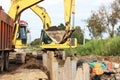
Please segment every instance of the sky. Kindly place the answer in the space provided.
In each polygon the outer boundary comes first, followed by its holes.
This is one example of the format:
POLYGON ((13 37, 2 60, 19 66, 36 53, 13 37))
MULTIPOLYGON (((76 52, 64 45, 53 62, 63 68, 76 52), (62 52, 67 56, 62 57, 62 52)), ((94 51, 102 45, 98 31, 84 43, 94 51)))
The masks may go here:
MULTIPOLYGON (((81 26, 82 30, 83 29, 85 28, 85 37, 88 38, 89 38, 89 33, 87 29, 86 30, 86 23, 83 21, 85 20, 90 16, 91 12, 91 11, 95 11, 98 10, 101 5, 108 5, 114 1, 115 0, 75 0, 75 26, 81 26)), ((53 27, 54 25, 57 26, 61 23, 64 23, 64 11, 63 0, 44 0, 44 1, 38 4, 39 5, 42 7, 44 7, 49 15, 51 19, 52 25, 53 27)), ((27 21, 28 23, 28 28, 30 29, 31 33, 31 41, 32 41, 37 38, 40 38, 41 29, 43 29, 43 25, 42 22, 39 17, 35 14, 29 9, 25 10, 23 13, 22 11, 21 18, 21 19, 27 21)), ((10 1, 12 0, 3 0, 3 1, 1 0, 0 3, 0 4, 6 13, 8 13, 8 11, 10 7, 10 1)))

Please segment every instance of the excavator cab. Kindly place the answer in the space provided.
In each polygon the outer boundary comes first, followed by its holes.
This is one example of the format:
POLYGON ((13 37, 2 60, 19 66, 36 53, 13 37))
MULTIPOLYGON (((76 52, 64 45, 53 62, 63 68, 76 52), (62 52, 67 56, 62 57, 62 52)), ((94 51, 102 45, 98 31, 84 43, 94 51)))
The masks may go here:
POLYGON ((41 32, 40 41, 45 43, 46 44, 50 44, 52 41, 49 36, 48 36, 44 30, 41 30, 41 32))
POLYGON ((17 39, 21 39, 22 41, 23 46, 24 45, 27 44, 27 26, 28 26, 27 22, 26 22, 23 20, 21 20, 20 23, 19 31, 19 35, 17 39))
POLYGON ((20 48, 22 45, 24 49, 25 48, 27 47, 27 29, 28 23, 26 21, 22 20, 21 21, 20 19, 19 23, 18 27, 19 25, 18 30, 16 40, 16 46, 14 47, 19 48, 20 48))

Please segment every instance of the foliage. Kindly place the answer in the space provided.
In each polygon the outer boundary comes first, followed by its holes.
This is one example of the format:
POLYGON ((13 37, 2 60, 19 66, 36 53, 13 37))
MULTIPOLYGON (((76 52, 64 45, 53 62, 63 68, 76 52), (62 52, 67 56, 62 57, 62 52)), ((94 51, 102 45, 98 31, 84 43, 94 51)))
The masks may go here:
POLYGON ((29 44, 29 49, 32 50, 37 50, 41 49, 40 46, 40 41, 41 43, 40 38, 38 38, 31 42, 30 46, 29 44))
POLYGON ((76 26, 75 29, 75 30, 72 35, 72 37, 77 38, 78 44, 83 44, 83 39, 84 37, 82 29, 81 30, 80 26, 76 26))
POLYGON ((105 30, 104 21, 101 20, 103 19, 99 13, 95 12, 93 12, 90 18, 87 19, 87 23, 88 25, 87 26, 91 34, 90 33, 91 37, 92 38, 96 38, 94 39, 101 38, 102 38, 102 33, 106 31, 105 30))
MULTIPOLYGON (((116 55, 120 56, 120 48, 119 50, 120 46, 120 37, 114 37, 116 38, 111 38, 103 40, 92 40, 88 42, 84 45, 77 45, 79 46, 75 49, 73 49, 73 53, 76 53, 82 55, 94 54, 97 55, 111 55, 116 56, 116 55)), ((65 50, 69 53, 70 53, 70 50, 65 50)))
POLYGON ((58 28, 61 30, 65 30, 65 27, 63 23, 62 22, 59 26, 58 24, 58 28))
POLYGON ((114 29, 116 24, 117 26, 118 20, 119 18, 120 20, 120 13, 119 15, 120 11, 120 0, 115 0, 111 5, 111 13, 107 15, 111 15, 108 17, 109 25, 111 25, 112 29, 110 33, 110 37, 114 37, 114 29))
POLYGON ((30 45, 39 45, 41 41, 40 42, 40 38, 35 39, 34 41, 32 41, 30 45))
POLYGON ((30 45, 29 48, 31 51, 40 50, 41 49, 40 45, 30 45))
MULTIPOLYGON (((76 25, 75 30, 72 35, 73 38, 77 38, 78 42, 78 44, 83 44, 83 39, 84 37, 82 29, 81 30, 80 26, 77 26, 76 25)), ((61 23, 58 27, 60 30, 65 30, 65 28, 64 24, 61 23)))
POLYGON ((120 19, 120 0, 115 0, 111 5, 111 6, 113 13, 113 17, 114 17, 118 19, 120 19))
POLYGON ((107 32, 109 33, 110 37, 114 37, 114 29, 116 25, 117 25, 119 20, 120 20, 120 0, 115 0, 112 4, 111 3, 109 7, 107 7, 103 6, 99 8, 99 10, 95 12, 95 10, 87 20, 87 26, 92 36, 92 37, 97 38, 101 36, 102 38, 102 33, 107 32))

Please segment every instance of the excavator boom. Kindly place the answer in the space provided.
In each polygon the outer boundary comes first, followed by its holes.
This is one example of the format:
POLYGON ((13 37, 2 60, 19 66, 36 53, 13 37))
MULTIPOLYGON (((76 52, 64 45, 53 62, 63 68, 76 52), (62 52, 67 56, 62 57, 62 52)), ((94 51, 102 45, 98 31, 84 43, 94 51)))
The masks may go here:
POLYGON ((43 25, 43 29, 46 30, 50 27, 51 27, 51 20, 48 14, 44 8, 37 5, 35 5, 30 8, 30 9, 39 16, 42 21, 43 25))
POLYGON ((71 15, 72 4, 72 0, 64 0, 64 15, 65 19, 64 17, 65 21, 65 25, 67 23, 70 23, 71 15))
POLYGON ((20 15, 22 11, 23 12, 25 9, 29 8, 34 5, 44 0, 11 0, 11 6, 9 10, 8 15, 13 19, 15 20, 13 21, 16 21, 20 15))

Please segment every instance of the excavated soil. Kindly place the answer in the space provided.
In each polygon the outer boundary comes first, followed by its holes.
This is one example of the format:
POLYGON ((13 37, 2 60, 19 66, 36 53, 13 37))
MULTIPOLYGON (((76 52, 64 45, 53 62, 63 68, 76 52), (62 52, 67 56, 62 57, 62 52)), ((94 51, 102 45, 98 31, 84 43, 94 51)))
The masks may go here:
MULTIPOLYGON (((39 60, 34 57, 32 57, 24 64, 22 64, 10 63, 9 68, 9 70, 2 73, 0 73, 0 80, 40 80, 44 79, 48 80, 48 71, 46 67, 44 65, 43 67, 42 60, 39 60)), ((93 61, 93 60, 97 58, 97 59, 101 61, 104 60, 110 61, 118 63, 120 63, 120 56, 101 56, 103 57, 99 56, 92 55, 82 56, 78 56, 77 54, 77 58, 82 61, 85 62, 93 61)), ((64 63, 64 61, 61 61, 59 58, 58 60, 60 65, 63 65, 64 63)))
POLYGON ((0 74, 0 80, 40 80, 44 79, 48 80, 47 73, 47 68, 43 66, 42 65, 42 61, 40 60, 34 59, 36 58, 32 58, 30 59, 25 63, 27 64, 20 64, 10 63, 10 65, 8 66, 10 66, 8 71, 6 71, 0 74))
POLYGON ((92 55, 89 55, 85 56, 78 56, 79 59, 82 60, 89 62, 97 59, 99 61, 104 61, 102 60, 109 61, 117 63, 120 63, 120 56, 100 56, 92 55))

